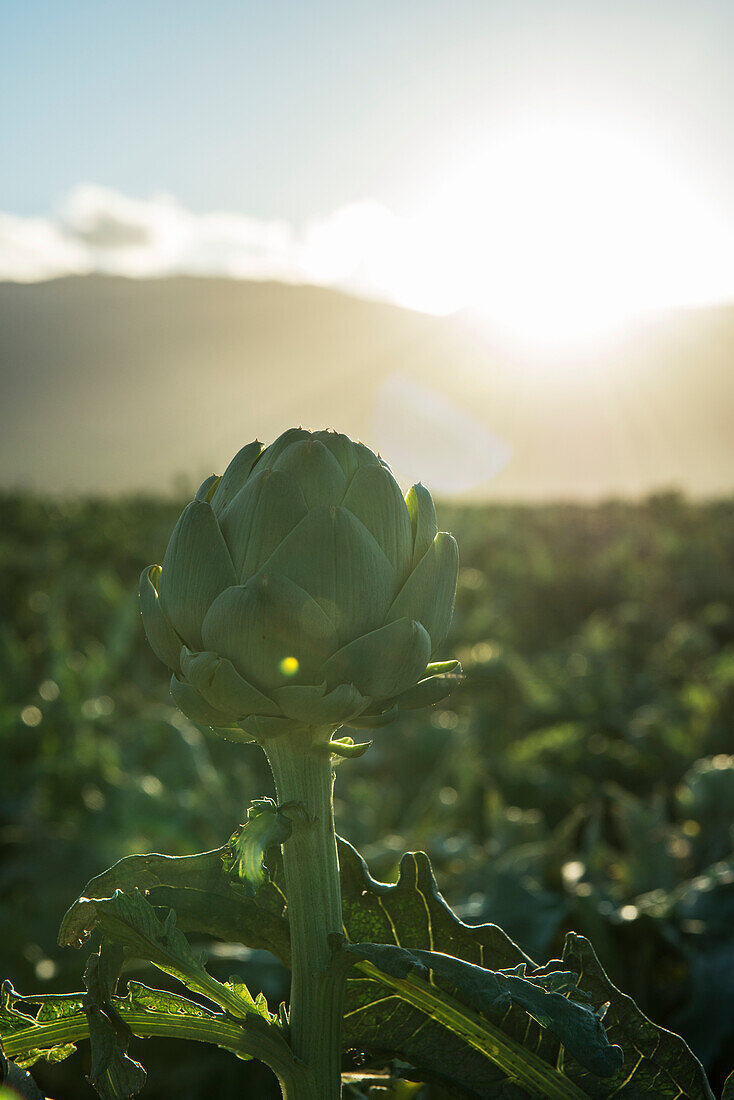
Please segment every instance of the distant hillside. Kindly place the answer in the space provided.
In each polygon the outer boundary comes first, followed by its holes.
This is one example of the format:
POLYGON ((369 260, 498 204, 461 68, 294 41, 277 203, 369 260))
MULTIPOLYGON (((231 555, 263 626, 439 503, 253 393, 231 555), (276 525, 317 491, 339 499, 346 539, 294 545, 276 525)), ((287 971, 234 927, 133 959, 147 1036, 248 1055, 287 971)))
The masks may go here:
POLYGON ((382 448, 388 460, 407 448, 386 438, 387 426, 426 458, 426 481, 441 464, 475 464, 484 428, 511 456, 499 474, 475 492, 504 497, 591 497, 679 487, 698 495, 734 492, 734 307, 661 315, 569 362, 540 364, 511 351, 470 317, 435 318, 317 288, 214 279, 182 278, 143 280, 88 276, 28 285, 0 283, 0 484, 80 492, 171 488, 177 475, 193 480, 221 467, 242 443, 256 436, 267 441, 290 424, 337 427, 382 448), (477 428, 463 454, 462 410, 477 428), (446 401, 446 430, 436 413, 446 401))

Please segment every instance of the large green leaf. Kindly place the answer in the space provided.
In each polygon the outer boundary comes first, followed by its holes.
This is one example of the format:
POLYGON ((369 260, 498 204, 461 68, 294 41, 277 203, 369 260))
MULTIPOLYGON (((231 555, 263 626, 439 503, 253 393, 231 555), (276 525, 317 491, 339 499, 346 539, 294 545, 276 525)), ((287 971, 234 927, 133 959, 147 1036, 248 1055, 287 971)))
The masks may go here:
POLYGON ((251 1015, 258 1015, 269 1021, 267 1007, 260 996, 256 1001, 244 984, 220 983, 209 974, 191 949, 185 936, 177 926, 175 911, 171 909, 162 921, 154 908, 136 888, 129 895, 117 890, 113 897, 93 902, 96 922, 105 936, 124 947, 131 956, 145 960, 181 981, 186 987, 213 1002, 239 1020, 251 1015))
MULTIPOLYGON (((344 1046, 377 1058, 398 1058, 413 1065, 420 1075, 441 1081, 458 1096, 515 1100, 543 1096, 635 1099, 650 1096, 712 1100, 703 1070, 681 1039, 651 1023, 608 979, 585 938, 569 936, 563 958, 539 967, 495 925, 468 926, 453 913, 438 891, 427 855, 416 853, 404 855, 396 884, 377 883, 355 848, 339 840, 345 937, 363 953, 347 983, 344 1046), (366 954, 376 943, 405 951, 427 970, 429 977, 412 976, 420 991, 394 988, 386 994, 385 975, 366 954), (606 1042, 593 1043, 605 1005, 604 1026, 609 1040, 623 1049, 623 1068, 610 1079, 597 1072, 610 1066, 588 1060, 588 1050, 608 1051, 606 1042), (450 980, 444 968, 456 967, 450 980)), ((279 860, 273 868, 274 879, 248 898, 242 887, 228 880, 221 866, 225 848, 193 857, 130 857, 87 886, 86 893, 147 888, 150 905, 174 907, 181 927, 272 951, 287 965, 289 960, 287 917, 279 860)), ((93 916, 110 902, 79 901, 65 918, 66 935, 78 942, 93 916)))
POLYGON ((561 1100, 581 1100, 587 1095, 557 1070, 557 1065, 537 1056, 521 1036, 514 1040, 509 1023, 513 1008, 517 1008, 530 1019, 552 1034, 577 1061, 597 1076, 608 1077, 616 1073, 624 1058, 621 1050, 608 1042, 599 1015, 588 1006, 566 998, 570 975, 558 972, 536 981, 526 975, 524 964, 515 971, 494 972, 436 952, 410 951, 390 945, 356 944, 344 946, 336 955, 335 966, 354 959, 362 971, 391 990, 391 994, 375 1002, 370 995, 362 1010, 365 1021, 372 1017, 379 1034, 385 1014, 385 1004, 391 1002, 391 1015, 397 1007, 396 998, 431 1018, 431 1029, 436 1022, 471 1049, 489 1058, 499 1070, 533 1096, 561 1100))
MULTIPOLYGON (((607 978, 587 940, 570 934, 562 960, 550 962, 540 969, 495 925, 468 926, 458 919, 438 892, 427 855, 413 852, 403 857, 397 884, 376 883, 359 854, 342 840, 340 844, 345 933, 351 942, 391 943, 409 950, 440 952, 494 971, 509 971, 525 963, 524 976, 537 984, 557 973, 573 974, 573 996, 598 1012, 609 1001, 604 1023, 609 1040, 623 1048, 624 1064, 612 1079, 593 1075, 565 1055, 559 1040, 518 1005, 510 1007, 500 1026, 504 1035, 523 1046, 526 1060, 561 1066, 570 1086, 595 1099, 634 1100, 647 1096, 712 1100, 703 1069, 681 1038, 651 1023, 607 978)), ((496 1065, 438 1023, 427 1023, 425 1012, 395 998, 386 998, 382 984, 352 978, 348 983, 344 1040, 348 1047, 402 1057, 422 1071, 460 1088, 462 1095, 485 1098, 496 1095, 506 1077, 496 1065)), ((518 1099, 536 1095, 517 1085, 518 1091, 501 1094, 518 1099)))
POLYGON ((379 882, 370 875, 366 862, 351 844, 339 837, 339 854, 342 888, 344 931, 351 942, 391 943, 407 948, 437 951, 495 970, 510 969, 522 963, 533 965, 531 959, 495 924, 472 926, 461 921, 447 904, 438 890, 429 859, 425 853, 408 853, 402 857, 398 881, 393 884, 379 882))
POLYGON ((702 1067, 682 1038, 654 1024, 641 1012, 632 999, 617 989, 605 973, 589 941, 573 933, 568 933, 561 961, 549 963, 535 974, 539 977, 558 965, 576 974, 576 987, 589 994, 593 1001, 610 1004, 604 1022, 610 1041, 620 1044, 625 1054, 624 1065, 617 1076, 609 1082, 609 1091, 593 1091, 590 1083, 581 1075, 577 1078, 592 1097, 613 1097, 617 1100, 635 1100, 639 1097, 655 1097, 661 1099, 713 1100, 713 1095, 702 1067))
MULTIPOLYGON (((439 952, 495 971, 510 970, 519 965, 533 966, 532 961, 495 925, 469 926, 460 921, 439 894, 427 855, 420 853, 406 854, 401 861, 400 876, 396 884, 379 883, 370 876, 367 865, 354 848, 342 841, 339 848, 343 897, 344 929, 348 939, 356 943, 369 942, 439 952)), ((396 995, 386 997, 383 985, 366 974, 364 978, 353 978, 348 981, 344 1031, 344 1045, 378 1055, 398 1057, 413 1064, 422 1073, 457 1090, 460 1095, 484 1100, 507 1081, 507 1073, 483 1052, 441 1022, 429 1019, 424 1011, 396 995)), ((524 1013, 513 1009, 505 1023, 512 1024, 519 1044, 524 1034, 528 1051, 536 1048, 543 1030, 524 1013)), ((485 1025, 479 1027, 488 1043, 485 1025)), ((531 1094, 520 1092, 518 1098, 531 1094)))
POLYGON ((96 920, 94 908, 84 902, 111 897, 116 891, 131 892, 136 888, 144 892, 163 885, 167 887, 186 887, 204 892, 227 895, 230 891, 230 884, 223 873, 222 858, 227 846, 191 856, 168 856, 155 853, 125 857, 86 884, 78 900, 74 902, 62 919, 58 940, 60 946, 80 946, 87 938, 96 920))
POLYGON ((255 949, 269 950, 287 964, 290 958, 288 925, 283 915, 284 899, 280 890, 268 882, 260 889, 256 900, 249 896, 246 888, 227 877, 223 868, 223 859, 231 859, 232 851, 229 844, 211 851, 190 856, 178 857, 153 854, 126 857, 89 882, 63 918, 59 934, 60 946, 81 946, 97 923, 96 901, 110 897, 118 890, 128 893, 136 889, 145 891, 152 906, 170 908, 176 911, 178 925, 183 931, 209 934, 227 942, 239 942, 255 949))

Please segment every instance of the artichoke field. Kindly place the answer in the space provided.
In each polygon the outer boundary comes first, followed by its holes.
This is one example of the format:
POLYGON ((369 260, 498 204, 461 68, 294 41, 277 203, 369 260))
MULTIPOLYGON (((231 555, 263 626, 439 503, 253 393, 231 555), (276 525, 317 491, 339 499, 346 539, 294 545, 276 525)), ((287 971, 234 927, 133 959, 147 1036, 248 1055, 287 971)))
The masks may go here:
POLYGON ((451 535, 438 530, 431 494, 419 483, 404 498, 388 465, 365 446, 335 432, 290 429, 267 447, 256 441, 240 449, 221 477, 208 477, 182 513, 171 536, 162 564, 146 568, 141 575, 140 598, 145 632, 153 650, 172 670, 171 693, 184 714, 233 740, 265 740, 293 730, 334 730, 343 724, 370 728, 387 724, 400 710, 438 702, 453 689, 459 670, 457 661, 430 663, 445 639, 453 612, 458 568, 457 544, 451 535))

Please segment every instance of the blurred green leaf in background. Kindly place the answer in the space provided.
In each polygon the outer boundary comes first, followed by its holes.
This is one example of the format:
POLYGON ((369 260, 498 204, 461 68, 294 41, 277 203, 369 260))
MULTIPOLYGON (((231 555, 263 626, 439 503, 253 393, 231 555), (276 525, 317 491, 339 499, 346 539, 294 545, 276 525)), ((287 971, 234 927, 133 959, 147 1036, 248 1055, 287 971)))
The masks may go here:
MULTIPOLYGON (((402 714, 393 727, 375 732, 372 750, 339 775, 336 827, 362 850, 380 879, 396 878, 398 857, 407 849, 427 850, 446 898, 466 922, 496 922, 533 958, 561 958, 566 932, 589 937, 607 974, 655 1022, 680 1033, 704 1063, 718 1095, 734 1041, 734 654, 734 501, 694 504, 672 493, 634 504, 442 507, 439 524, 455 533, 462 551, 457 609, 445 653, 461 658, 467 679, 446 704, 427 715, 402 714)), ((28 495, 5 495, 0 540, 0 886, 0 971, 18 989, 52 993, 78 986, 79 955, 56 947, 57 924, 85 882, 130 853, 155 850, 172 856, 216 848, 243 818, 250 799, 273 791, 263 753, 208 737, 176 710, 168 694, 167 676, 145 644, 137 606, 137 578, 145 561, 159 560, 181 503, 135 499, 53 502, 28 495)), ((245 1070, 218 1050, 188 1048, 173 1060, 164 1040, 148 1040, 146 1097, 226 1095, 245 1070)), ((275 1009, 287 990, 287 973, 269 953, 198 937, 191 941, 220 981, 236 966, 275 1009)), ((80 1073, 71 1061, 33 1072, 58 1100, 80 1097, 80 1073)), ((266 1100, 272 1093, 269 1073, 254 1062, 247 1064, 251 1093, 266 1100)))

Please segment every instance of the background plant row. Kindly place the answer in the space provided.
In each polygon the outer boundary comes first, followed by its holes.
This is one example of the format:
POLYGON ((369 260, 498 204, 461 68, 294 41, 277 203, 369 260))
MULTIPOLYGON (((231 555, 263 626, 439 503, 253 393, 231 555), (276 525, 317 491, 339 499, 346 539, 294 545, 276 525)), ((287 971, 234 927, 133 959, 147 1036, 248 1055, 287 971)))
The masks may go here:
MULTIPOLYGON (((459 540, 461 560, 457 609, 445 653, 462 658, 467 680, 444 708, 411 716, 378 733, 368 755, 339 769, 336 806, 338 830, 363 850, 376 874, 389 879, 404 849, 428 850, 448 900, 467 921, 495 920, 533 957, 556 954, 569 928, 590 937, 610 977, 656 1021, 684 1035, 719 1087, 734 1031, 734 834, 734 620, 734 500, 695 505, 671 493, 636 504, 613 502, 597 506, 440 507, 439 519, 459 540)), ((4 520, 0 544, 0 771, 4 778, 0 815, 0 972, 23 992, 77 988, 84 957, 55 947, 59 918, 87 879, 129 852, 155 850, 177 855, 219 845, 228 837, 250 799, 273 791, 260 750, 229 745, 203 734, 172 707, 165 673, 144 643, 135 596, 141 564, 159 559, 182 502, 141 499, 61 503, 16 494, 0 500, 4 520)), ((246 1068, 220 1053, 190 1048, 184 1056, 153 1040, 146 1046, 150 1096, 202 1097, 213 1087, 226 1091, 248 1071, 255 1095, 269 1096, 268 1074, 254 1063, 246 1068)), ((276 1002, 286 996, 286 974, 268 955, 200 944, 219 977, 239 969, 276 1002)), ((57 1100, 79 1095, 80 1061, 34 1070, 39 1081, 51 1080, 57 1100)))

